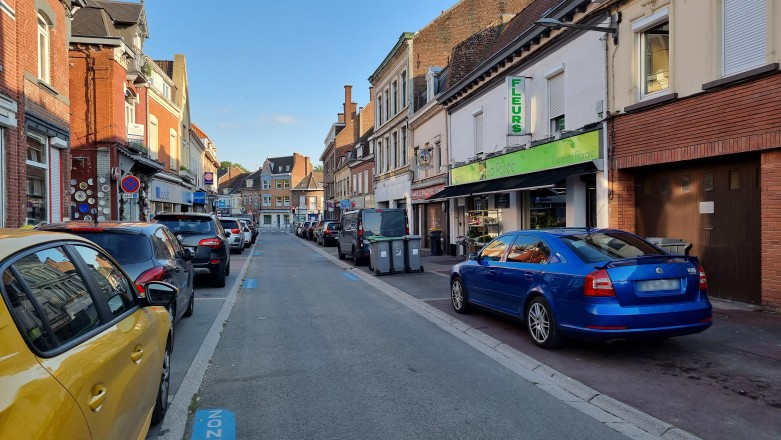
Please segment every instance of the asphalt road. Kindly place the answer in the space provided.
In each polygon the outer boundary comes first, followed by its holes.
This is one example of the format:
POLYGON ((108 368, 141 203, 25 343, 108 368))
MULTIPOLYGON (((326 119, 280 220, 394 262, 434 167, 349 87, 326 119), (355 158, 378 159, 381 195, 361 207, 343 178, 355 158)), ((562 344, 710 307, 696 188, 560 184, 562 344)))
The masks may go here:
MULTIPOLYGON (((238 439, 446 439, 515 438, 602 439, 625 438, 622 434, 520 376, 516 372, 392 298, 358 276, 338 266, 294 236, 283 233, 263 233, 262 256, 253 258, 244 280, 257 279, 257 287, 240 290, 195 400, 197 409, 226 409, 234 413, 238 439)), ((190 438, 191 416, 185 438, 190 438)))

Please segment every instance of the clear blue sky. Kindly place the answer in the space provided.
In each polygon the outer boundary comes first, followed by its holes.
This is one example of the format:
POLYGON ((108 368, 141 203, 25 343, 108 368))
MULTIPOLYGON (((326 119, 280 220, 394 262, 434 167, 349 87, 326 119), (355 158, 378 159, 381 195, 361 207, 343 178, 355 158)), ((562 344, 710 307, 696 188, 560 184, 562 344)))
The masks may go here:
POLYGON ((145 53, 154 59, 171 59, 178 53, 186 55, 190 94, 191 119, 216 142, 219 160, 237 162, 250 169, 256 169, 267 157, 286 156, 296 152, 309 156, 316 165, 324 147, 324 140, 342 107, 345 83, 353 86, 353 100, 360 108, 368 102, 368 78, 393 47, 403 32, 415 32, 457 3, 457 0, 346 0, 262 1, 146 0, 145 5, 150 36, 145 43, 145 53))

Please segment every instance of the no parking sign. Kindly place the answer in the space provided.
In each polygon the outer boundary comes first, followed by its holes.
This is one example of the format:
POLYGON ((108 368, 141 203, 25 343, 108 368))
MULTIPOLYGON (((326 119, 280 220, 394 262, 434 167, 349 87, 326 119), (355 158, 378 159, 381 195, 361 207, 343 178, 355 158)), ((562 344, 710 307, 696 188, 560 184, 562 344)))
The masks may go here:
POLYGON ((122 190, 126 193, 136 193, 140 188, 140 180, 135 176, 129 175, 124 177, 121 181, 121 186, 122 190))

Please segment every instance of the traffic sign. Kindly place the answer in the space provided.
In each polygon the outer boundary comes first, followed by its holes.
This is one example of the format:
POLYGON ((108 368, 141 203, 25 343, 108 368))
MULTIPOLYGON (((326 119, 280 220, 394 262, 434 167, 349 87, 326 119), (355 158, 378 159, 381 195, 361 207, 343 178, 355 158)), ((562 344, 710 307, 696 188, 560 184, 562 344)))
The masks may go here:
POLYGON ((122 190, 126 193, 136 193, 140 188, 140 180, 136 176, 128 175, 123 178, 121 182, 121 186, 122 190))

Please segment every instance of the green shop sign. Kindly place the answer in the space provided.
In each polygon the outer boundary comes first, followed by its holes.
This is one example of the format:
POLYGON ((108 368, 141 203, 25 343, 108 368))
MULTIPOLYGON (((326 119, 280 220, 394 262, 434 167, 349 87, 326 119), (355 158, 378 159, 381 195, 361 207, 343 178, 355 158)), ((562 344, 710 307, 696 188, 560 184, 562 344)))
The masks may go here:
POLYGON ((451 185, 463 184, 483 180, 507 177, 588 162, 600 158, 599 131, 594 131, 540 145, 532 148, 490 158, 484 161, 469 164, 451 169, 451 185))

